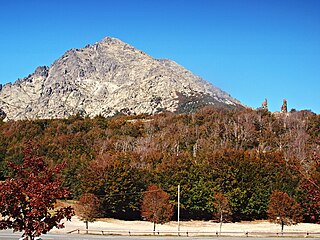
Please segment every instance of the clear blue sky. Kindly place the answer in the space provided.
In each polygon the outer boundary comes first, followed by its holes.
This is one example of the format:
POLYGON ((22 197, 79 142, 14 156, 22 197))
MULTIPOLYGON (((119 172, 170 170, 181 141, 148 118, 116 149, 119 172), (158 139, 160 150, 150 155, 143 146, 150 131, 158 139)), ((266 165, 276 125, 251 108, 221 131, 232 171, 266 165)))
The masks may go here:
POLYGON ((116 37, 146 52, 156 58, 170 58, 217 86, 226 91, 246 105, 256 108, 260 106, 264 98, 268 98, 270 111, 279 111, 284 97, 288 100, 288 109, 294 108, 298 110, 309 109, 320 114, 320 0, 86 0, 1 0, 0 5, 0 83, 13 82, 30 74, 38 65, 50 65, 68 49, 84 47, 88 43, 92 44, 107 36, 116 37))

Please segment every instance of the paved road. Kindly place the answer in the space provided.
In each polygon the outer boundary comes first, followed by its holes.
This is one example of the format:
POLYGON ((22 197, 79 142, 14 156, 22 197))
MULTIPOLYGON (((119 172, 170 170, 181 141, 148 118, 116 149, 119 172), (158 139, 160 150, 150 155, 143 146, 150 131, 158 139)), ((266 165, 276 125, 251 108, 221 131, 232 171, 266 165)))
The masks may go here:
MULTIPOLYGON (((43 240, 140 240, 138 239, 145 240, 172 240, 176 239, 183 240, 211 240, 217 237, 188 237, 166 236, 154 236, 156 237, 150 236, 105 236, 89 235, 67 234, 48 234, 42 236, 43 240)), ((2 230, 0 233, 0 240, 17 240, 22 235, 19 233, 14 233, 10 230, 2 230)), ((242 240, 247 239, 244 237, 223 237, 223 240, 242 240)), ((281 239, 289 240, 305 240, 305 238, 288 238, 286 237, 281 239)), ((276 237, 278 238, 259 238, 259 240, 278 240, 282 238, 276 237)))

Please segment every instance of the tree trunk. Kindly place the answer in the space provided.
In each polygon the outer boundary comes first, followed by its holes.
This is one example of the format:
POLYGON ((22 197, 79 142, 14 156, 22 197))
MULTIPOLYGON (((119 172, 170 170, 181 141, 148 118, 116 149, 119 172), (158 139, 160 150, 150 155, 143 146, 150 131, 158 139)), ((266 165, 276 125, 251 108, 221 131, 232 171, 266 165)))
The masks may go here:
POLYGON ((284 221, 282 219, 281 222, 281 231, 283 235, 284 224, 284 221))
POLYGON ((223 213, 221 210, 220 217, 220 228, 219 235, 221 235, 222 224, 223 220, 223 213))
POLYGON ((155 230, 156 224, 157 223, 153 222, 154 226, 153 229, 153 233, 155 236, 155 230))
POLYGON ((85 221, 86 225, 86 234, 88 234, 88 221, 85 221))

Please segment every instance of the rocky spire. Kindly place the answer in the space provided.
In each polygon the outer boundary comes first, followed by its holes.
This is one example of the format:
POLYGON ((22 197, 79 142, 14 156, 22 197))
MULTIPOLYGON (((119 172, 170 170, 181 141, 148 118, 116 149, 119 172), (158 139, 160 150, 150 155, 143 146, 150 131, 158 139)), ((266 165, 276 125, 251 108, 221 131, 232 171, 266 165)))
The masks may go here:
POLYGON ((285 99, 284 98, 283 103, 281 108, 281 112, 283 113, 287 113, 287 100, 285 99))
POLYGON ((264 109, 268 110, 268 102, 266 97, 265 99, 262 103, 262 109, 264 109))

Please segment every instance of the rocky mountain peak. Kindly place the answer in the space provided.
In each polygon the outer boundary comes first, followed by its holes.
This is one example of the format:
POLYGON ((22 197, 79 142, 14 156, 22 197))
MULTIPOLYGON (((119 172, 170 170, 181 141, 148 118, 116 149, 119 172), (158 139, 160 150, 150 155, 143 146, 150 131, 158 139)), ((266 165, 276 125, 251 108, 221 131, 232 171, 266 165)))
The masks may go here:
POLYGON ((37 67, 34 73, 35 76, 42 77, 46 77, 48 76, 49 68, 50 67, 44 66, 41 66, 37 67))
POLYGON ((116 38, 111 37, 107 36, 97 43, 97 44, 104 45, 129 45, 116 38))
POLYGON ((178 112, 195 110, 198 106, 211 105, 229 107, 242 107, 241 103, 225 92, 192 73, 172 60, 164 59, 157 60, 145 53, 115 38, 107 37, 97 43, 78 49, 71 49, 67 51, 49 67, 45 66, 37 67, 34 73, 23 79, 19 80, 12 84, 7 84, 0 89, 0 108, 7 119, 65 118, 71 115, 78 114, 92 117, 98 115, 111 116, 119 112, 127 114, 139 114, 143 113, 152 114, 164 111, 178 112))

